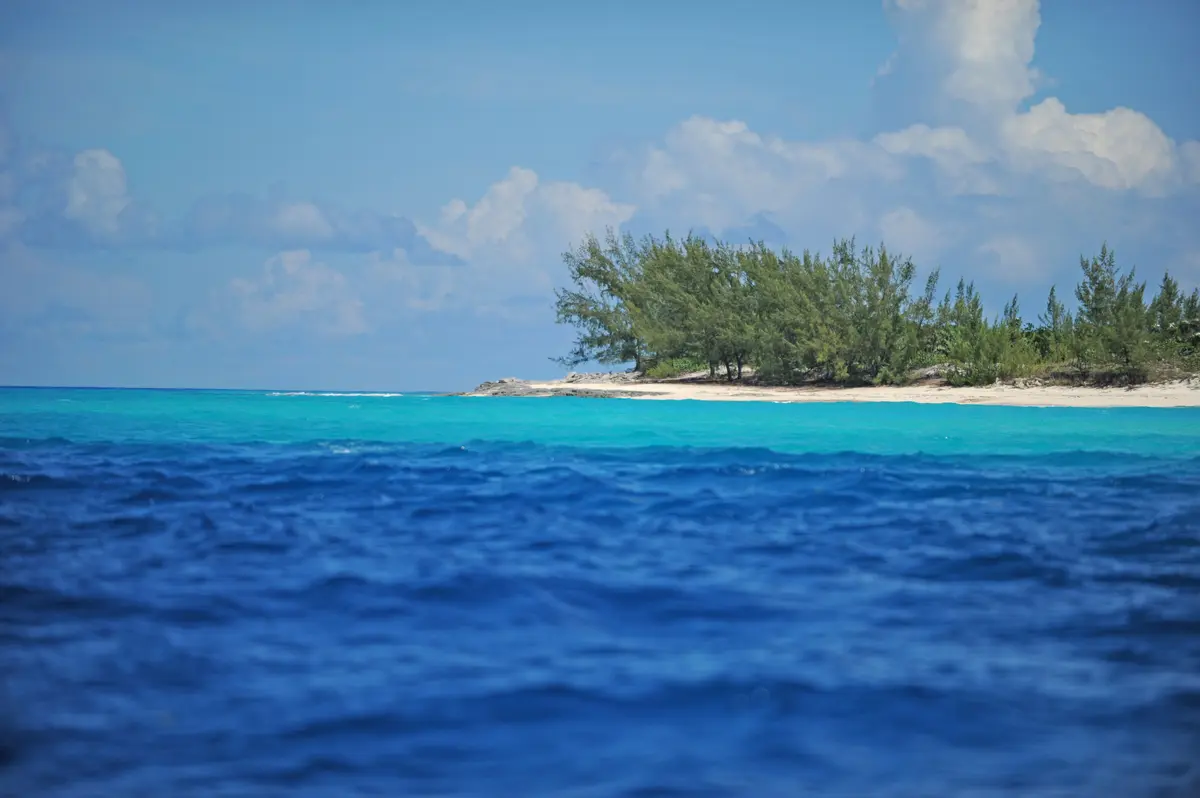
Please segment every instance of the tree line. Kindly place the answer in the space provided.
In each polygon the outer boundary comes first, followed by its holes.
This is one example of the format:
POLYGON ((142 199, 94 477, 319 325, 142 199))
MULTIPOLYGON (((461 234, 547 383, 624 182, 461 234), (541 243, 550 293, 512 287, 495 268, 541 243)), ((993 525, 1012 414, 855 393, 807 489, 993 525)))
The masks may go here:
POLYGON ((737 247, 691 235, 685 238, 619 236, 610 230, 603 240, 592 235, 563 256, 572 284, 556 291, 557 320, 577 328, 573 349, 557 361, 571 368, 587 361, 629 365, 653 378, 706 369, 713 378, 740 379, 750 367, 759 381, 776 384, 823 381, 841 384, 901 384, 934 366, 953 384, 976 385, 1033 376, 1096 383, 1133 383, 1200 370, 1200 289, 1185 294, 1168 273, 1150 300, 1134 269, 1118 268, 1113 250, 1104 244, 1097 256, 1081 259, 1073 313, 1053 287, 1036 322, 1024 318, 1016 295, 991 319, 974 284, 961 279, 939 298, 940 273, 934 270, 920 290, 913 290, 917 270, 910 258, 893 255, 884 245, 858 247, 854 239, 836 241, 830 254, 777 252, 760 243, 737 247))

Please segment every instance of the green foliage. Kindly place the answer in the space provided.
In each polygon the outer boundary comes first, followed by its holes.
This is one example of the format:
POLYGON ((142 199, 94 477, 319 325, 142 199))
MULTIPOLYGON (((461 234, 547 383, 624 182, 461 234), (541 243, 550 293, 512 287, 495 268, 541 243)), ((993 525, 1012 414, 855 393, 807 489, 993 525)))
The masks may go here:
POLYGON ((556 290, 556 315, 558 323, 569 323, 576 327, 577 333, 575 344, 570 353, 557 361, 569 368, 592 359, 605 364, 634 363, 636 368, 640 368, 643 352, 640 341, 634 331, 629 309, 631 294, 640 283, 643 249, 628 235, 620 239, 610 230, 603 245, 594 235, 589 235, 579 247, 562 255, 574 287, 556 290))
POLYGON ((1151 364, 1150 315, 1144 301, 1145 284, 1136 282, 1135 270, 1123 272, 1117 268, 1113 251, 1104 244, 1099 255, 1089 260, 1081 259, 1082 280, 1075 290, 1079 305, 1074 334, 1075 353, 1080 362, 1112 372, 1130 381, 1144 380, 1151 364))
POLYGON ((591 235, 576 249, 564 255, 573 287, 557 291, 558 320, 575 326, 578 332, 573 351, 560 361, 572 366, 586 360, 633 364, 656 379, 707 369, 711 378, 740 379, 749 364, 761 381, 779 384, 818 381, 852 384, 900 383, 911 379, 917 368, 940 365, 951 384, 978 385, 1048 373, 1073 375, 1077 379, 1134 381, 1200 364, 1200 290, 1185 296, 1171 276, 1165 276, 1154 299, 1146 304, 1144 283, 1117 267, 1113 251, 1103 245, 1098 256, 1081 260, 1082 279, 1074 290, 1079 307, 1073 316, 1052 287, 1037 325, 1024 321, 1015 295, 990 322, 974 285, 962 280, 936 304, 939 272, 930 273, 919 296, 911 295, 916 268, 910 259, 895 256, 884 246, 859 248, 853 239, 836 242, 830 255, 773 251, 760 244, 736 248, 690 235, 683 239, 648 237, 639 242, 609 233, 603 243, 591 235))
POLYGON ((708 364, 702 361, 690 358, 668 358, 654 363, 646 368, 644 375, 652 379, 672 379, 682 375, 704 370, 708 368, 708 364))
POLYGON ((1071 357, 1074 328, 1074 320, 1057 296, 1056 286, 1052 286, 1050 290, 1045 313, 1039 316, 1040 327, 1033 331, 1034 342, 1042 360, 1052 363, 1063 363, 1071 357))
POLYGON ((1180 321, 1175 337, 1180 347, 1180 354, 1185 357, 1193 358, 1200 357, 1200 289, 1196 289, 1187 299, 1182 302, 1182 309, 1180 321))
POLYGON ((1017 298, 1013 298, 1005 307, 1001 318, 990 324, 984 318, 982 300, 973 285, 960 280, 951 303, 949 292, 938 309, 938 350, 950 367, 946 377, 952 385, 987 385, 999 380, 1027 376, 1034 362, 1033 348, 1023 331, 1017 298))

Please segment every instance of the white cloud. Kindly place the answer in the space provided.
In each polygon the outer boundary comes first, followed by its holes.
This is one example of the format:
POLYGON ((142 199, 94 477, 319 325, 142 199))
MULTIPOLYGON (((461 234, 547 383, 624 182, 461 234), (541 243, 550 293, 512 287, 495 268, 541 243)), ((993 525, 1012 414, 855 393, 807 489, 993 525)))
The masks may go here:
POLYGON ((78 222, 93 234, 114 235, 119 231, 121 213, 130 205, 130 198, 127 192, 126 175, 121 161, 105 149, 92 149, 78 153, 73 159, 73 172, 67 183, 67 201, 63 212, 65 217, 78 222))
POLYGON ((333 237, 334 229, 320 208, 309 202, 282 203, 276 210, 270 222, 274 233, 281 236, 302 239, 327 239, 333 237))
POLYGON ((609 227, 616 228, 630 220, 636 209, 634 205, 615 201, 605 192, 596 188, 586 188, 576 183, 563 181, 543 184, 534 197, 533 205, 537 213, 553 220, 552 238, 561 243, 563 249, 576 244, 588 233, 600 233, 609 227))
POLYGON ((337 336, 359 334, 366 331, 362 301, 351 290, 344 275, 323 263, 315 261, 307 249, 281 252, 267 260, 260 277, 253 280, 238 278, 231 281, 230 288, 240 322, 251 331, 261 331, 296 325, 307 327, 321 334, 337 336))
POLYGON ((542 182, 533 170, 513 166, 505 178, 493 184, 472 207, 460 199, 453 200, 443 208, 438 225, 431 227, 419 227, 420 232, 436 247, 443 251, 474 260, 503 260, 509 263, 528 265, 549 250, 557 254, 575 244, 588 232, 603 232, 606 227, 619 227, 631 218, 635 210, 633 205, 615 201, 603 191, 568 182, 542 182))
POLYGON ((367 275, 371 282, 371 295, 373 300, 381 299, 382 312, 391 313, 396 306, 418 311, 435 311, 444 309, 453 297, 456 286, 465 270, 461 267, 439 267, 435 265, 414 264, 404 250, 398 248, 389 254, 375 252, 367 256, 367 275))
POLYGON ((440 229, 427 236, 438 248, 466 257, 480 247, 508 244, 525 222, 529 198, 537 189, 539 181, 535 171, 514 166, 505 178, 493 184, 474 206, 470 207, 461 199, 454 199, 442 209, 440 229))
MULTIPOLYGON (((70 247, 90 243, 135 245, 192 250, 200 247, 237 245, 258 247, 268 252, 308 248, 324 252, 365 253, 403 247, 433 260, 438 254, 419 237, 411 221, 393 214, 342 208, 335 204, 277 198, 262 198, 242 193, 202 196, 181 218, 165 222, 129 192, 126 170, 120 159, 106 149, 93 148, 70 155, 52 150, 18 151, 8 164, 0 151, 0 238, 20 238, 25 244, 42 248, 70 247)), ((5 128, 0 117, 0 150, 4 149, 5 128)))
POLYGON ((884 242, 890 250, 903 255, 913 257, 916 262, 932 265, 946 243, 946 237, 937 225, 925 218, 911 207, 901 206, 890 210, 881 217, 878 226, 884 242))
POLYGON ((933 161, 950 181, 949 190, 956 194, 995 194, 1001 192, 998 184, 983 167, 995 158, 994 153, 974 140, 960 127, 933 127, 923 124, 917 124, 902 130, 880 134, 873 140, 882 148, 893 155, 925 158, 933 161))
POLYGON ((649 206, 677 205, 676 211, 696 224, 720 231, 743 223, 755 213, 766 212, 787 216, 796 212, 798 203, 831 181, 865 177, 893 179, 901 175, 891 156, 876 144, 845 140, 810 143, 761 136, 741 121, 693 116, 669 131, 662 145, 650 149, 635 179, 635 187, 649 206))
POLYGON ((660 217, 719 232, 739 226, 758 213, 768 212, 792 230, 824 217, 850 231, 858 227, 863 213, 872 218, 898 200, 895 181, 905 173, 905 162, 915 158, 933 163, 941 190, 952 195, 1005 195, 1022 192, 1044 180, 1074 181, 1116 191, 1132 190, 1154 194, 1200 182, 1200 142, 1173 143, 1146 115, 1122 107, 1099 114, 1070 114, 1059 99, 1048 98, 1024 112, 1018 106, 1035 93, 1040 77, 1032 64, 1040 16, 1038 0, 889 0, 885 4, 898 23, 902 47, 882 71, 902 68, 905 57, 931 65, 936 82, 934 90, 959 117, 939 125, 919 124, 875 136, 871 141, 798 141, 759 134, 743 121, 692 117, 672 128, 661 142, 635 161, 631 179, 641 207, 660 217))
POLYGON ((941 89, 950 98, 981 107, 1011 109, 1034 92, 1038 75, 1030 66, 1034 53, 1034 40, 1040 21, 1039 0, 937 0, 924 5, 933 17, 930 32, 938 50, 948 63, 948 69, 942 79, 941 89))
MULTIPOLYGON (((894 51, 888 57, 878 68, 874 78, 880 78, 891 74, 896 69, 897 55, 894 51)), ((874 79, 871 84, 874 85, 874 79)))
POLYGON ((967 178, 977 165, 996 159, 1014 172, 1066 179, 1083 179, 1101 188, 1158 193, 1183 183, 1200 183, 1200 169, 1192 169, 1196 142, 1176 145, 1148 116, 1124 107, 1094 114, 1071 114, 1060 100, 1051 96, 1023 112, 1017 106, 1034 93, 1039 75, 1032 65, 1036 32, 1040 24, 1039 0, 930 0, 900 3, 893 0, 886 5, 895 11, 906 44, 915 57, 933 61, 940 76, 939 90, 947 97, 986 112, 982 120, 974 118, 972 134, 961 128, 930 128, 920 124, 898 133, 876 137, 889 151, 929 158, 945 173, 957 179, 959 193, 979 193, 980 184, 967 178))
POLYGON ((948 168, 958 168, 966 165, 984 163, 990 159, 990 154, 970 138, 963 129, 956 127, 932 128, 923 124, 917 124, 903 130, 877 135, 874 141, 892 154, 923 156, 934 160, 948 168))
POLYGON ((1069 114, 1059 99, 1049 98, 1025 112, 1005 119, 1000 130, 1002 143, 1016 166, 1027 171, 1047 169, 1065 170, 1082 176, 1095 185, 1110 189, 1153 188, 1165 187, 1172 178, 1179 175, 1178 165, 1181 158, 1172 141, 1144 114, 1125 108, 1117 108, 1100 114, 1069 114))

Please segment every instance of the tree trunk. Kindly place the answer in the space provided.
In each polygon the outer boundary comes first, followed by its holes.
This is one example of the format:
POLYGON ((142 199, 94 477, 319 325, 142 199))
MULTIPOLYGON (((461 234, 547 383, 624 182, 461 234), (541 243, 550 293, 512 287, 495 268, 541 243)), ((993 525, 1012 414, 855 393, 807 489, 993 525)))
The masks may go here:
POLYGON ((739 354, 736 359, 737 371, 737 378, 740 382, 742 380, 743 364, 743 360, 741 355, 739 354))
POLYGON ((730 361, 726 360, 724 364, 726 369, 727 381, 733 381, 733 376, 734 372, 732 363, 730 361))
POLYGON ((716 376, 716 363, 713 361, 709 361, 710 375, 710 380, 715 380, 716 376))

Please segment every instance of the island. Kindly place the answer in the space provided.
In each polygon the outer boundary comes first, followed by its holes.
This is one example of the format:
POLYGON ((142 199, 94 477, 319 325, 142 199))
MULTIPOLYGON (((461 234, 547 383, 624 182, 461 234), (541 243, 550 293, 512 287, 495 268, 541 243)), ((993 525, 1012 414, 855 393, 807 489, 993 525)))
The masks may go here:
POLYGON ((1200 379, 1192 378, 1124 387, 1050 385, 1031 380, 982 386, 953 386, 936 378, 924 379, 905 385, 841 387, 828 385, 780 386, 758 384, 750 380, 732 383, 709 380, 705 375, 667 380, 647 378, 632 372, 570 374, 562 380, 536 381, 507 378, 484 383, 471 391, 456 395, 541 398, 558 397, 665 400, 752 401, 787 403, 810 402, 904 402, 1056 407, 1200 407, 1200 379))
POLYGON ((619 236, 610 230, 603 241, 592 234, 564 256, 571 284, 555 292, 557 321, 577 330, 571 352, 554 360, 569 370, 586 363, 626 367, 609 372, 570 373, 562 380, 537 382, 508 378, 482 384, 467 396, 624 398, 796 402, 827 401, 891 401, 1023 405, 1200 407, 1200 288, 1188 293, 1166 272, 1152 297, 1133 269, 1118 268, 1114 251, 1105 244, 1096 256, 1079 258, 1081 274, 1070 310, 1052 286, 1037 323, 1025 320, 1015 295, 990 319, 975 284, 962 279, 938 301, 939 269, 928 272, 921 292, 912 291, 918 270, 911 258, 894 255, 885 245, 858 247, 853 238, 835 242, 830 255, 772 249, 757 241, 740 247, 690 234, 685 238, 619 236))

